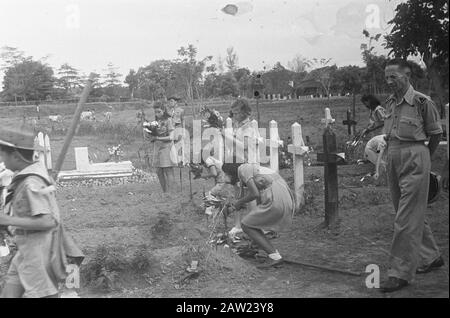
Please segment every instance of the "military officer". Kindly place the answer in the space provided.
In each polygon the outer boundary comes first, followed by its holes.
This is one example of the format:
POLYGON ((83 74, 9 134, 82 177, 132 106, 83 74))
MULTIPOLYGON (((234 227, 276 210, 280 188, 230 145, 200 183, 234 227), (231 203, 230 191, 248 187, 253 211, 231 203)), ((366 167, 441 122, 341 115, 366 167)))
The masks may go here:
POLYGON ((386 101, 386 116, 384 124, 384 131, 388 145, 387 150, 387 162, 388 182, 396 214, 394 222, 394 234, 390 251, 388 279, 381 287, 383 292, 392 292, 407 286, 414 278, 416 273, 425 273, 444 265, 443 261, 429 226, 425 221, 431 164, 431 158, 439 143, 442 132, 439 120, 439 114, 433 101, 427 96, 415 90, 409 82, 409 73, 411 69, 407 61, 394 59, 388 62, 385 69, 385 78, 389 87, 393 93, 386 101), (428 147, 424 144, 429 139, 428 147))

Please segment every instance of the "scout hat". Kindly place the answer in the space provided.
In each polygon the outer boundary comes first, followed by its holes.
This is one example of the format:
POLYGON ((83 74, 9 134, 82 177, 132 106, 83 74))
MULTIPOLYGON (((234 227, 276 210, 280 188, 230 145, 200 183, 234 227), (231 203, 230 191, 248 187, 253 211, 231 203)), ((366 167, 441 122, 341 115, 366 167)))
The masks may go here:
POLYGON ((14 148, 29 150, 34 150, 39 151, 43 148, 35 144, 35 135, 33 132, 26 130, 22 128, 6 127, 5 126, 0 128, 0 145, 2 145, 14 148))

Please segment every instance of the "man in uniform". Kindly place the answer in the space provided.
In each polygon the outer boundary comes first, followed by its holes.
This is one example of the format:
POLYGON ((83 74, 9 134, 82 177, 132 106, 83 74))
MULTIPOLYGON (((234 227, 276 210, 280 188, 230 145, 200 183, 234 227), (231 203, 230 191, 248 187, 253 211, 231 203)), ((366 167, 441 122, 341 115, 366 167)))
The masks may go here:
POLYGON ((384 124, 384 131, 387 141, 387 162, 388 182, 396 214, 394 222, 394 236, 391 244, 389 278, 381 287, 383 292, 392 292, 407 286, 414 278, 416 273, 426 273, 443 265, 443 261, 429 226, 424 219, 427 205, 431 159, 439 143, 442 132, 439 120, 439 114, 432 100, 427 96, 414 90, 409 81, 408 73, 411 68, 405 60, 392 60, 387 63, 385 70, 385 78, 389 87, 393 93, 386 101, 386 116, 384 124), (429 138, 428 148, 424 143, 429 138))

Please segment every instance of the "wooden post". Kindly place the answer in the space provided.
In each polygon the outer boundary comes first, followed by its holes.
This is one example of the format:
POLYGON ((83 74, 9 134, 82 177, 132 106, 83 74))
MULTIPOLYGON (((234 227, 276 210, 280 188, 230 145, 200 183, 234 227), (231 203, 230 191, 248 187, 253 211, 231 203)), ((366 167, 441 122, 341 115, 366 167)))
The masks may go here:
POLYGON ((304 177, 303 156, 307 153, 308 149, 305 145, 302 136, 301 124, 295 123, 291 126, 292 140, 293 144, 288 145, 288 152, 293 153, 294 179, 294 186, 295 208, 296 212, 298 212, 304 204, 304 177))
POLYGON ((76 109, 74 115, 71 125, 69 129, 65 138, 63 146, 60 154, 55 165, 55 168, 53 172, 53 176, 54 180, 56 180, 62 166, 65 156, 66 155, 72 139, 74 135, 79 122, 83 107, 90 93, 95 76, 94 73, 91 73, 87 81, 76 109))
POLYGON ((279 171, 279 153, 278 149, 280 144, 280 140, 278 132, 277 122, 273 120, 271 120, 269 124, 270 134, 269 144, 270 150, 270 165, 271 169, 277 172, 279 171))
POLYGON ((337 150, 336 143, 336 136, 329 126, 327 126, 323 135, 323 142, 325 161, 324 169, 325 195, 325 225, 328 227, 332 227, 336 225, 338 218, 338 180, 337 169, 336 154, 337 150))

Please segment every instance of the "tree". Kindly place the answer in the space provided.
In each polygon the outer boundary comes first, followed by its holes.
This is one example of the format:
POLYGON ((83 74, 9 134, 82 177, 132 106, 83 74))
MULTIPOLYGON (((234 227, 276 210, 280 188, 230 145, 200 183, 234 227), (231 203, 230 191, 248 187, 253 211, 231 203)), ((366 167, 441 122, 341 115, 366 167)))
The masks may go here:
POLYGON ((138 77, 134 69, 130 69, 129 73, 126 77, 124 82, 129 85, 128 86, 131 98, 134 98, 134 93, 137 88, 138 88, 139 80, 138 82, 138 77))
POLYGON ((336 65, 329 66, 330 61, 331 63, 331 58, 323 58, 319 59, 314 57, 313 59, 309 60, 309 64, 312 69, 310 73, 306 76, 305 80, 313 80, 321 84, 321 86, 326 95, 329 97, 331 87, 333 83, 335 73, 337 69, 336 65))
POLYGON ((105 91, 106 95, 111 96, 117 96, 120 88, 120 77, 123 75, 117 72, 118 68, 114 66, 111 62, 109 62, 106 69, 105 68, 106 73, 104 77, 104 81, 103 85, 105 86, 105 91))
POLYGON ((3 81, 3 93, 7 100, 17 100, 17 98, 21 98, 23 100, 42 100, 52 93, 55 80, 53 76, 53 68, 38 61, 27 59, 23 61, 11 66, 6 69, 3 81))
POLYGON ((308 59, 299 54, 297 54, 292 60, 288 62, 288 68, 292 71, 296 73, 300 73, 305 72, 308 67, 310 67, 310 63, 308 59))
POLYGON ((237 97, 239 92, 238 82, 237 82, 235 77, 234 76, 231 72, 228 72, 222 75, 219 75, 220 86, 219 87, 219 96, 228 97, 228 96, 237 97))
POLYGON ((361 68, 357 66, 345 66, 337 69, 334 75, 335 81, 339 86, 341 90, 341 93, 348 93, 357 94, 361 91, 362 85, 362 74, 363 72, 361 68))
POLYGON ((387 89, 387 87, 384 76, 384 70, 387 59, 384 55, 377 55, 374 51, 375 48, 373 44, 373 41, 377 42, 380 38, 381 34, 371 35, 367 30, 363 30, 363 34, 368 42, 361 44, 363 62, 364 61, 366 65, 365 71, 362 75, 363 80, 366 91, 373 94, 377 94, 384 93, 387 89))
POLYGON ((194 100, 195 94, 199 97, 199 86, 203 71, 205 70, 206 63, 212 59, 212 56, 208 56, 203 59, 199 61, 196 60, 197 53, 197 49, 191 43, 186 47, 181 47, 178 51, 178 58, 175 62, 176 64, 174 68, 177 74, 184 84, 185 94, 188 100, 194 100))
POLYGON ((234 73, 234 78, 235 76, 237 83, 238 81, 239 95, 242 96, 247 96, 247 97, 251 94, 251 90, 252 78, 250 70, 246 68, 238 68, 234 73))
MULTIPOLYGON (((265 87, 264 92, 271 94, 279 94, 288 95, 292 94, 293 88, 289 84, 293 79, 295 73, 291 71, 286 69, 280 62, 277 62, 272 69, 262 74, 262 80, 265 87)), ((256 74, 253 75, 256 76, 256 74)))
POLYGON ((228 49, 227 47, 227 53, 225 63, 226 61, 226 66, 231 73, 234 74, 238 66, 238 57, 233 47, 229 47, 228 49))
POLYGON ((77 69, 74 68, 67 63, 65 63, 57 70, 58 78, 56 82, 56 85, 65 90, 65 94, 67 94, 70 90, 78 87, 81 85, 80 80, 81 80, 77 69))
POLYGON ((449 41, 449 0, 425 0, 421 1, 409 0, 405 3, 399 4, 396 8, 396 13, 393 19, 388 23, 394 26, 389 35, 385 36, 385 47, 390 49, 389 55, 400 57, 405 59, 410 56, 420 56, 427 68, 427 70, 439 99, 443 112, 443 106, 448 100, 448 75, 449 65, 448 61, 449 41))
POLYGON ((0 58, 2 62, 0 69, 4 70, 22 62, 28 59, 31 59, 31 57, 25 57, 25 53, 17 48, 7 46, 3 46, 1 49, 0 58))

